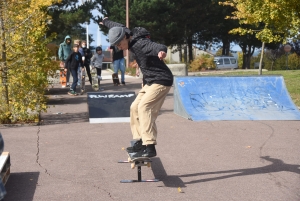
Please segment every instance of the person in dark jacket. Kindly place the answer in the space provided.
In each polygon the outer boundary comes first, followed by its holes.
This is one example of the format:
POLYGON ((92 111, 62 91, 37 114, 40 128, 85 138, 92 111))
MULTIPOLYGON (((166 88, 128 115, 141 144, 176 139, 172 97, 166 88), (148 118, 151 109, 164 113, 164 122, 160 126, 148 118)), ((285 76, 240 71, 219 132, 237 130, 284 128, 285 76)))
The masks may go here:
POLYGON ((151 35, 145 28, 139 27, 134 28, 132 32, 122 24, 111 21, 107 18, 105 18, 99 23, 109 28, 108 36, 110 44, 121 50, 129 50, 134 53, 139 67, 143 74, 145 80, 145 84, 130 107, 130 123, 133 139, 137 140, 133 147, 128 147, 127 152, 138 152, 132 156, 135 157, 153 157, 157 155, 155 147, 157 136, 157 128, 155 122, 166 96, 168 93, 173 83, 173 74, 163 61, 166 56, 167 50, 167 46, 153 42, 147 36, 151 35))
POLYGON ((73 95, 75 96, 77 95, 76 90, 76 88, 78 80, 78 73, 79 63, 81 67, 84 68, 83 62, 82 60, 82 56, 79 52, 79 46, 78 44, 74 44, 73 47, 73 53, 69 55, 70 56, 66 59, 66 63, 65 70, 66 71, 70 70, 73 78, 73 82, 68 93, 69 95, 73 95))
POLYGON ((87 48, 87 44, 85 40, 83 40, 82 43, 82 48, 84 53, 85 61, 84 59, 84 64, 89 80, 89 81, 92 86, 92 79, 90 71, 90 62, 93 55, 89 48, 87 48))

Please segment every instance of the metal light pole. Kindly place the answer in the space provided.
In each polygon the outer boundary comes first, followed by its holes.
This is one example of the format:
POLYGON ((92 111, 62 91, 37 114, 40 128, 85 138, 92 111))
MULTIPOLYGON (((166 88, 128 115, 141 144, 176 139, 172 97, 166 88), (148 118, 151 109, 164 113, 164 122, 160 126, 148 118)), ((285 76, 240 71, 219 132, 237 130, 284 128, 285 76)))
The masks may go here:
MULTIPOLYGON (((88 27, 88 22, 86 22, 86 40, 87 48, 89 48, 89 40, 88 27)), ((81 0, 82 4, 82 5, 86 2, 84 1, 89 2, 91 1, 89 0, 81 0)))
MULTIPOLYGON (((126 26, 129 30, 129 0, 126 0, 126 26)), ((127 48, 126 53, 127 58, 126 61, 126 67, 129 67, 129 52, 127 48)))

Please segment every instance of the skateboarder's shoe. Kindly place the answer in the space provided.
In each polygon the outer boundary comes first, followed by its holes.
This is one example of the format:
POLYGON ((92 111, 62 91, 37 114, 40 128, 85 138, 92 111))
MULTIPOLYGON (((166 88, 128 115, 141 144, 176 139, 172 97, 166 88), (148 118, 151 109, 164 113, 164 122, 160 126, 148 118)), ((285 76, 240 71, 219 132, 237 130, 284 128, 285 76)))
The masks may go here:
POLYGON ((154 144, 150 144, 146 146, 146 149, 142 150, 139 152, 138 152, 132 156, 132 158, 145 157, 149 157, 147 158, 154 157, 157 155, 156 152, 155 146, 154 144))
POLYGON ((66 87, 70 87, 70 85, 71 84, 67 83, 66 87))
POLYGON ((126 85, 125 82, 121 82, 123 83, 121 84, 125 86, 126 85))
POLYGON ((98 80, 102 80, 102 77, 100 76, 98 76, 98 80))
POLYGON ((128 153, 138 152, 142 150, 143 149, 145 149, 145 146, 142 145, 142 140, 137 140, 139 141, 136 141, 132 147, 127 147, 127 149, 126 149, 128 153))
POLYGON ((77 93, 74 91, 72 90, 68 92, 68 94, 73 96, 77 96, 77 93))

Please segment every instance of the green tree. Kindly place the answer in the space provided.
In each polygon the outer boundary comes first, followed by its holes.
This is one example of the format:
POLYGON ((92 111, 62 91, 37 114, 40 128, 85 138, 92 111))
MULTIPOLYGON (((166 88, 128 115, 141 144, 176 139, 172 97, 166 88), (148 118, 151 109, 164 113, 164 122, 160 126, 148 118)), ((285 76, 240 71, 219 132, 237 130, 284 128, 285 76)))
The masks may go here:
MULTIPOLYGON (((174 4, 170 1, 164 0, 129 0, 129 28, 131 29, 135 27, 143 27, 150 31, 152 40, 168 45, 172 44, 172 40, 174 40, 174 36, 172 34, 176 27, 176 24, 173 23, 171 19, 171 10, 176 9, 174 4)), ((126 1, 122 0, 96 0, 95 2, 98 6, 96 7, 99 12, 104 16, 109 18, 109 19, 126 25, 126 1)), ((97 16, 93 18, 97 24, 102 21, 102 17, 97 16)), ((109 33, 105 26, 101 25, 101 31, 105 34, 109 33)))
MULTIPOLYGON (((78 0, 64 0, 51 5, 47 10, 48 14, 52 17, 51 23, 48 24, 48 28, 46 36, 50 35, 56 32, 57 36, 52 42, 56 44, 59 44, 64 41, 65 36, 69 34, 72 38, 85 39, 86 37, 86 29, 83 25, 85 22, 89 23, 93 16, 91 12, 95 7, 95 3, 91 1, 87 1, 83 4, 78 4, 78 0)), ((89 35, 89 43, 93 42, 91 35, 89 35)))

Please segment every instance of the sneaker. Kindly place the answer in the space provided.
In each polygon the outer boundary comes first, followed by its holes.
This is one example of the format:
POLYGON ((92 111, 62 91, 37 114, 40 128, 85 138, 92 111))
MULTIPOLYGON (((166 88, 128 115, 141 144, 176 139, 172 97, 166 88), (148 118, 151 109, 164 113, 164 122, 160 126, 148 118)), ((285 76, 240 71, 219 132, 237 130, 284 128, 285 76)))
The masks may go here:
POLYGON ((67 83, 66 87, 70 87, 70 85, 71 84, 67 83))
POLYGON ((100 76, 98 76, 98 80, 102 80, 102 77, 100 76))
POLYGON ((68 92, 68 94, 73 96, 77 96, 77 93, 74 91, 72 90, 68 92))
POLYGON ((136 141, 132 147, 127 147, 127 149, 126 149, 128 153, 131 153, 138 152, 144 148, 142 144, 142 140, 141 139, 137 141, 136 141))
POLYGON ((125 82, 122 82, 122 85, 125 85, 125 82))
POLYGON ((155 157, 157 155, 156 151, 155 146, 154 144, 150 144, 148 145, 147 145, 145 149, 140 151, 133 155, 132 154, 132 158, 146 157, 150 158, 151 157, 155 157))
POLYGON ((80 92, 81 96, 83 94, 85 90, 83 89, 81 89, 81 94, 80 92))

